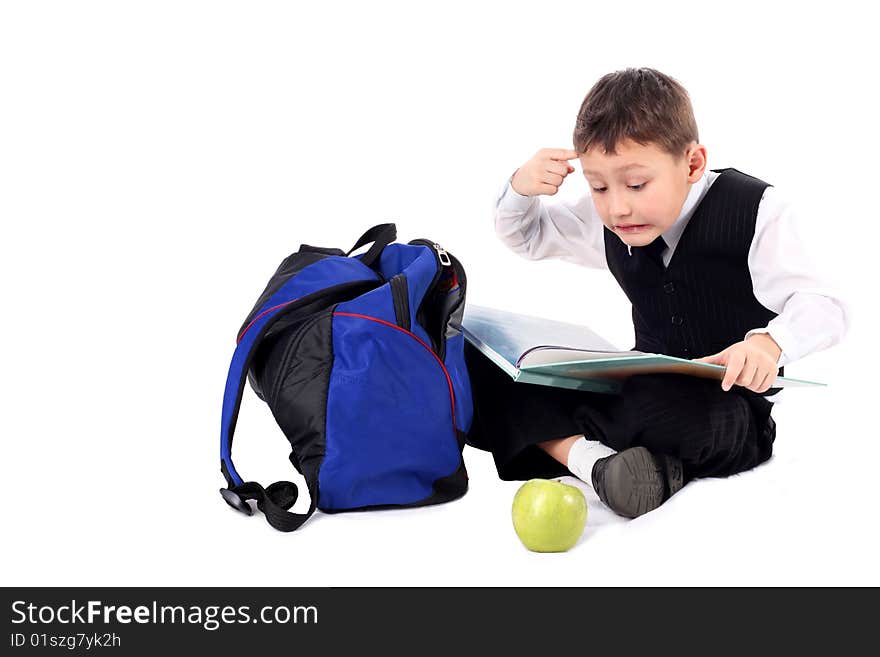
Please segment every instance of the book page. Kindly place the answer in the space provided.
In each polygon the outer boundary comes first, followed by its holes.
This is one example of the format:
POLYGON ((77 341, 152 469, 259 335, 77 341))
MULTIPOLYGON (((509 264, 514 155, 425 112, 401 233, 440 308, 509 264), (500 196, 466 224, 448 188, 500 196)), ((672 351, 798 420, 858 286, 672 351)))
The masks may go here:
POLYGON ((466 305, 462 325, 470 333, 512 365, 519 367, 524 354, 539 348, 563 348, 608 354, 625 354, 633 352, 622 352, 606 340, 586 327, 477 305, 466 305))
POLYGON ((522 368, 563 362, 617 359, 631 357, 645 356, 644 352, 634 351, 590 351, 548 346, 541 346, 528 351, 521 356, 519 366, 522 368))

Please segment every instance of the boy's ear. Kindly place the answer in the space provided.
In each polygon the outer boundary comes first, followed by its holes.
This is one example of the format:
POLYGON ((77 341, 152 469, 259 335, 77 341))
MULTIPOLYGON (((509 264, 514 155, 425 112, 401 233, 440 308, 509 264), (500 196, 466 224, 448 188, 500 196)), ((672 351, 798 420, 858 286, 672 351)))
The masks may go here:
POLYGON ((694 143, 687 149, 686 157, 688 168, 688 182, 692 183, 698 181, 704 173, 707 165, 707 151, 704 145, 698 143, 694 143))

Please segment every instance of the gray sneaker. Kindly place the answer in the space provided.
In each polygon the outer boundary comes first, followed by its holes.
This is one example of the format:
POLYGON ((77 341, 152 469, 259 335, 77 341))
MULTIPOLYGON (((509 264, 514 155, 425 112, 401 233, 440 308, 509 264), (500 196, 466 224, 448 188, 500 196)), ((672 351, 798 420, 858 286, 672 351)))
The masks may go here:
POLYGON ((595 463, 591 475, 593 486, 601 501, 618 514, 630 518, 634 518, 654 510, 681 488, 683 484, 682 462, 674 457, 663 455, 654 456, 647 448, 639 446, 627 449, 611 456, 600 459, 595 463))

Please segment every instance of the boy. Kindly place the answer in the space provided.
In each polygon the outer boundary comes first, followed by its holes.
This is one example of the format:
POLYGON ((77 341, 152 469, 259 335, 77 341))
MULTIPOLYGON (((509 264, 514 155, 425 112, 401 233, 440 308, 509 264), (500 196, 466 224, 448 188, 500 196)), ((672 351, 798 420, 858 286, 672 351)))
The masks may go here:
POLYGON ((754 467, 770 458, 776 425, 770 413, 778 391, 770 388, 782 365, 839 342, 847 330, 847 307, 814 272, 796 240, 792 210, 767 183, 733 169, 707 170, 706 147, 700 144, 688 92, 675 80, 651 68, 618 70, 601 78, 586 95, 577 118, 572 149, 543 149, 512 174, 496 204, 495 227, 500 240, 526 259, 557 258, 585 266, 609 269, 632 303, 637 350, 671 355, 726 366, 723 383, 684 375, 642 375, 629 378, 618 396, 515 383, 469 344, 465 350, 474 396, 475 419, 468 444, 492 452, 501 479, 549 478, 570 473, 592 486, 602 501, 621 516, 634 517, 653 510, 694 477, 722 477, 754 467), (554 195, 579 158, 591 193, 574 203, 544 204, 539 196, 554 195))

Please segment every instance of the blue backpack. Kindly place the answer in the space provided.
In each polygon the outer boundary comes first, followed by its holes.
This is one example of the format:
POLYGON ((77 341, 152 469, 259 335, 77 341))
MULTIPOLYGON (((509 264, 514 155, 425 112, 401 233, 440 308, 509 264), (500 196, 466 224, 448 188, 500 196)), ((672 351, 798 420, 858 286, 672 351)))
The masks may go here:
POLYGON ((455 500, 467 492, 468 480, 462 453, 473 412, 470 384, 464 358, 464 343, 460 328, 465 305, 466 277, 461 264, 434 241, 421 239, 398 245, 395 224, 381 224, 367 231, 349 251, 304 245, 281 263, 240 329, 224 392, 221 428, 221 470, 228 485, 219 492, 230 506, 250 516, 254 511, 247 500, 254 500, 273 528, 293 532, 316 511, 335 512, 362 509, 414 507, 455 500), (307 514, 288 512, 298 497, 296 485, 284 480, 265 487, 241 477, 231 459, 232 440, 246 379, 260 399, 266 402, 292 447, 290 461, 306 481, 311 501, 307 514), (361 255, 349 256, 353 251, 372 242, 371 248, 361 255))

